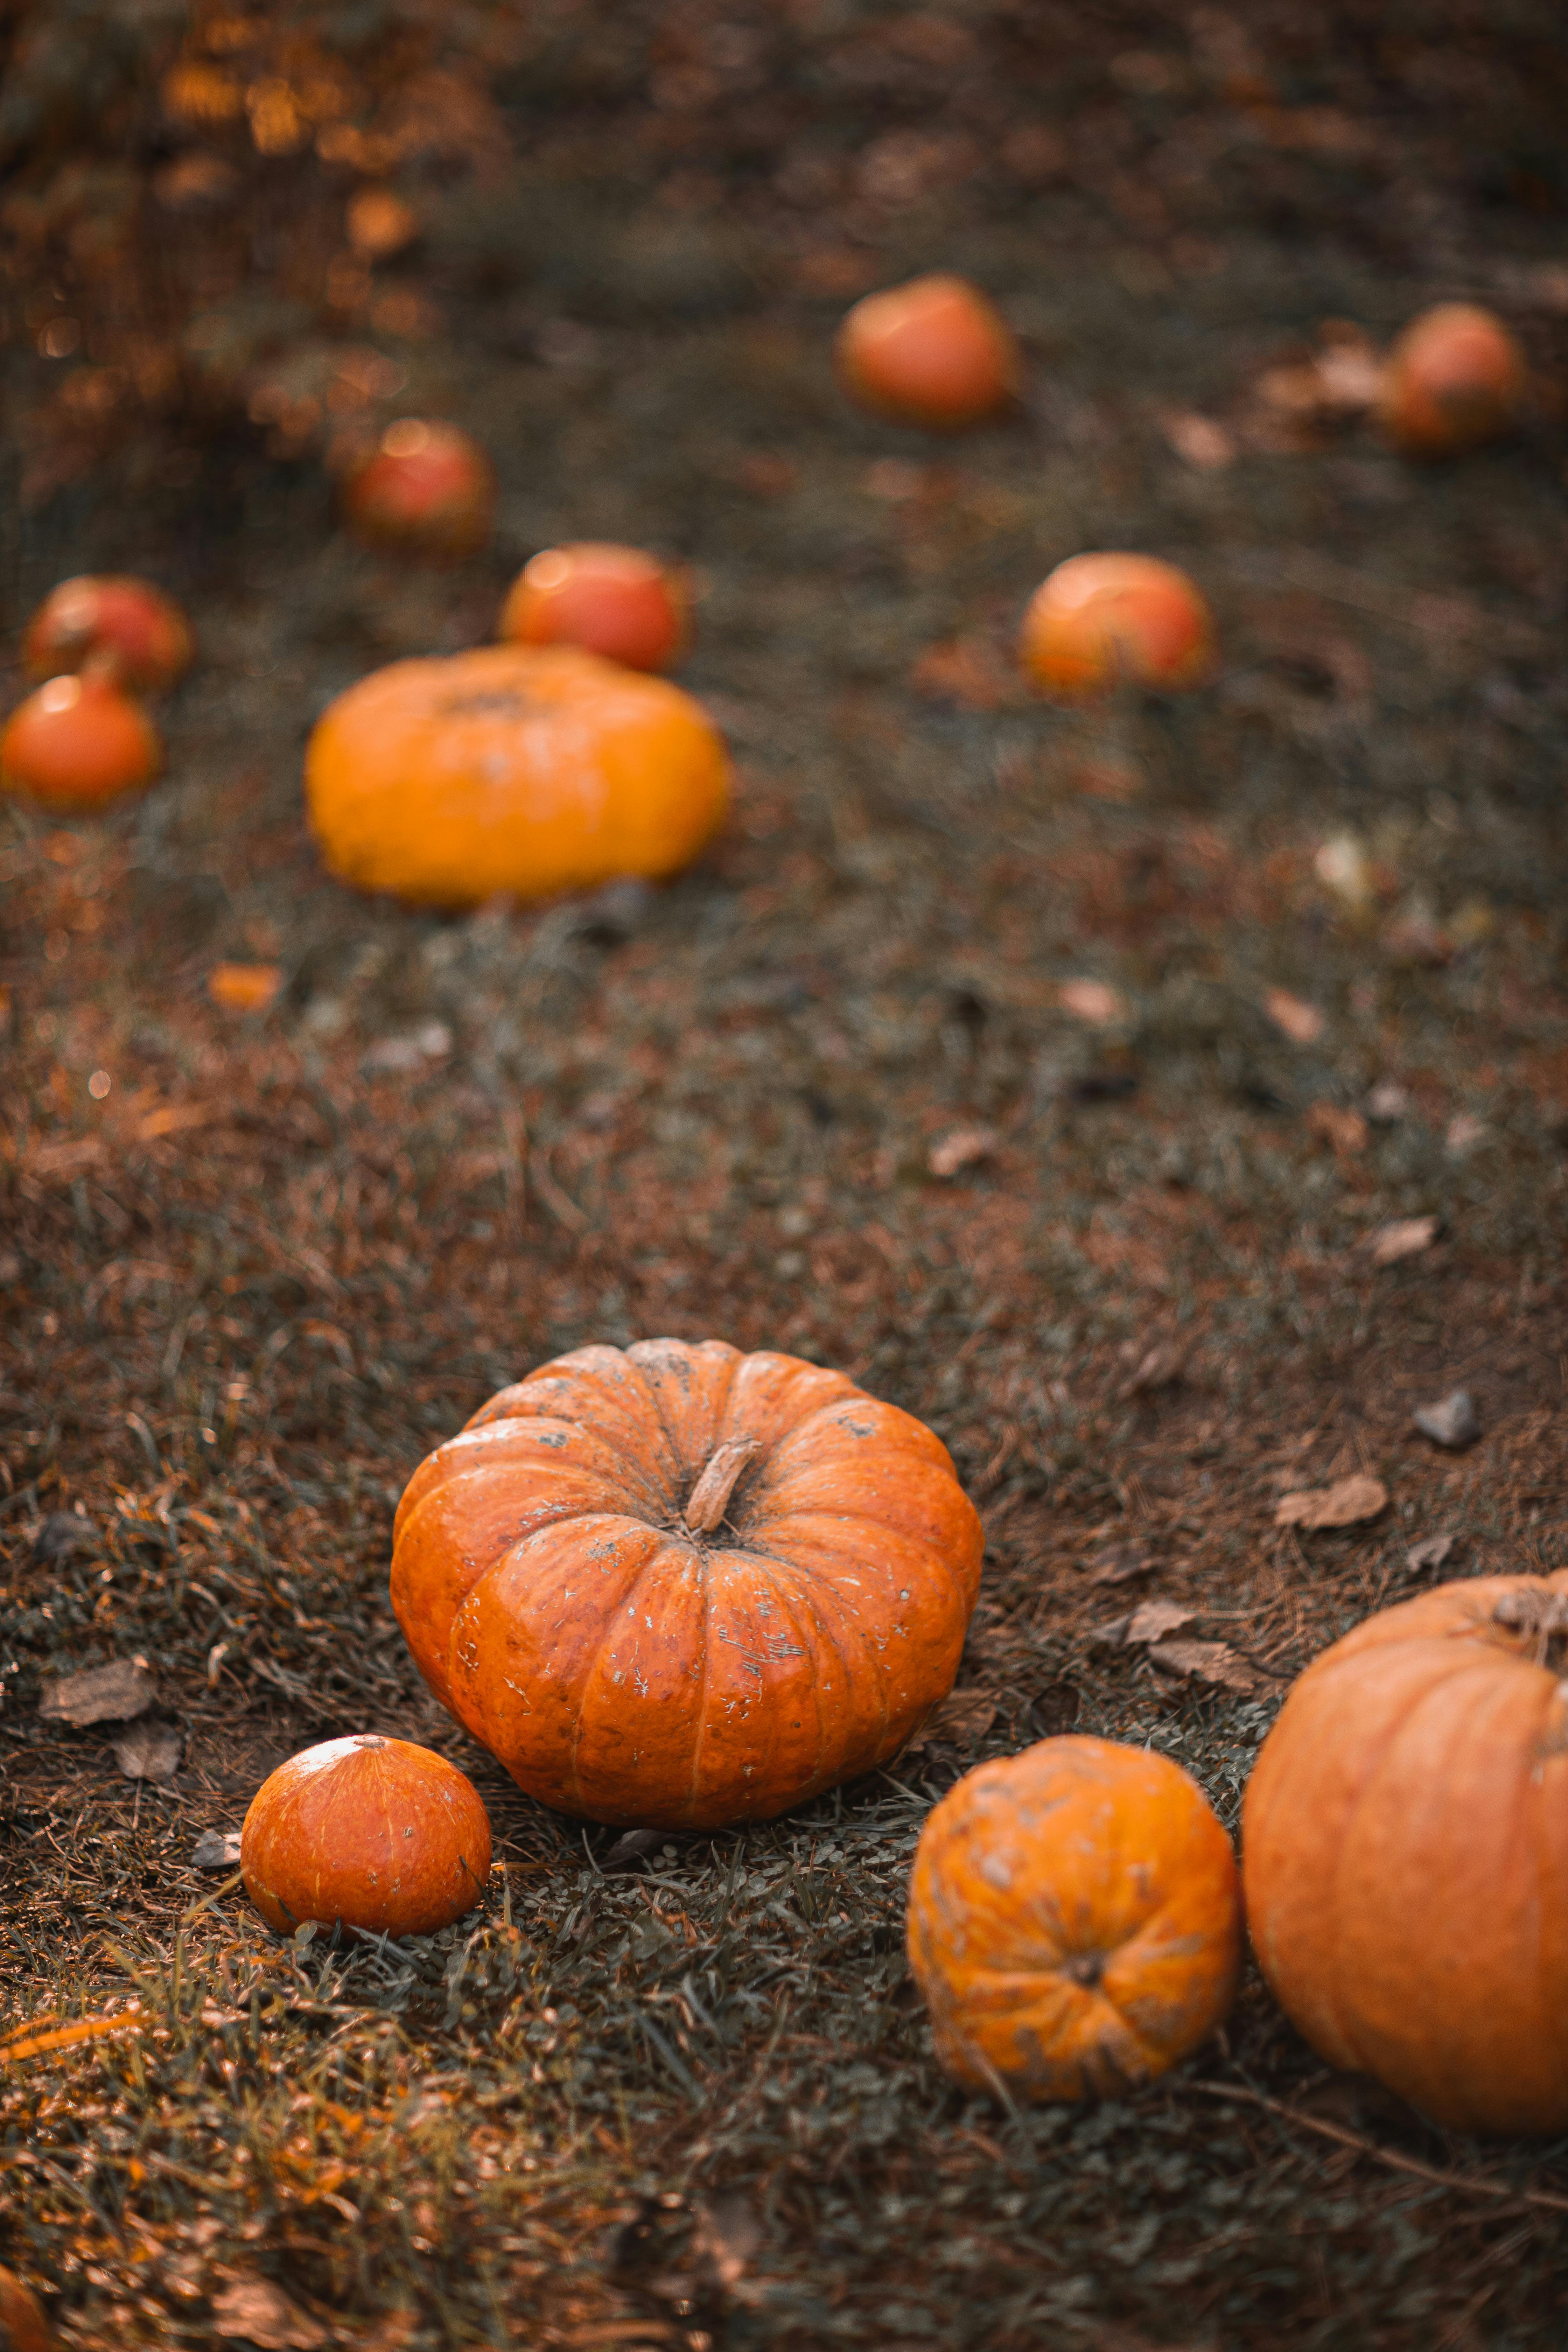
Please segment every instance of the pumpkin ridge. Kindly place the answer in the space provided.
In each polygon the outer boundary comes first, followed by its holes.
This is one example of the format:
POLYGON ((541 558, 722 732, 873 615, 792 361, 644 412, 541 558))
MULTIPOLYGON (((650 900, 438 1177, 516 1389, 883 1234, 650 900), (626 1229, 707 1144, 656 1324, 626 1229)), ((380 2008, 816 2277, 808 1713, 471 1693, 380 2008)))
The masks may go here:
MULTIPOLYGON (((672 1499, 672 1509, 679 1521, 707 1458, 693 1470, 668 1417, 657 1386, 648 1376, 639 1357, 629 1348, 624 1351, 626 1362, 634 1368, 644 1394, 664 1435, 676 1471, 678 1490, 672 1499)), ((725 1391, 726 1402, 734 1379, 734 1363, 730 1368, 730 1382, 725 1391)), ((675 1341, 674 1345, 686 1351, 688 1343, 675 1341)), ((645 1346, 658 1343, 639 1342, 633 1346, 645 1346)), ((715 1415, 715 1429, 720 1421, 715 1415)))
MULTIPOLYGON (((780 1604, 795 1631, 807 1641, 814 1669, 819 1664, 818 1643, 825 1644, 837 1660, 843 1691, 852 1691, 855 1686, 845 1654, 833 1629, 816 1605, 812 1587, 795 1563, 769 1561, 771 1566, 784 1568, 786 1577, 794 1575, 799 1589, 792 1595, 787 1583, 774 1576, 774 1587, 780 1604), (808 1618, 816 1633, 816 1641, 806 1636, 802 1616, 808 1618)), ((821 1784, 827 1742, 822 1706, 822 1686, 819 1675, 814 1672, 811 1693, 816 1727, 816 1749, 810 1784, 813 1790, 821 1784)), ((885 1727, 887 1710, 884 1703, 882 1714, 885 1727)))
POLYGON ((926 1539, 908 1535, 885 1520, 864 1511, 839 1511, 820 1507, 780 1512, 779 1522, 786 1527, 791 1519, 822 1519, 835 1526, 853 1524, 873 1528, 885 1541, 889 1536, 920 1547, 930 1560, 940 1566, 952 1585, 954 1596, 968 1610, 968 1593, 958 1571, 946 1552, 926 1539))
MULTIPOLYGON (((863 1661, 875 1677, 880 1719, 875 1750, 879 1753, 893 1718, 883 1654, 847 1616, 841 1620, 846 1630, 853 1635, 863 1661)), ((817 1575, 801 1561, 758 1549, 751 1556, 764 1559, 797 1580, 809 1595, 818 1584, 829 1594, 835 1591, 829 1579, 817 1575)), ((828 1635, 847 1675, 847 1660, 834 1633, 828 1635)), ((864 1521, 877 1528, 886 1536, 887 1531, 879 1521, 864 1521)), ((930 1703, 933 1706, 947 1694, 943 1691, 930 1703)), ((848 1680, 845 1687, 853 1689, 853 1681, 848 1680)), ((845 1514, 842 1517, 852 1517, 859 1515, 845 1514)))

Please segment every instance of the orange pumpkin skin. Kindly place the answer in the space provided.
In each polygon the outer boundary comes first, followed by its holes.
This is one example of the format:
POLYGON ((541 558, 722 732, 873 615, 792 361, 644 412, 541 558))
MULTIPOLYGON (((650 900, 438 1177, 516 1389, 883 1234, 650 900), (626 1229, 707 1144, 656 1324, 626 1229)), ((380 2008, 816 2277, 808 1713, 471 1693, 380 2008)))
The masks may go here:
POLYGON ((484 1894, 491 1860, 491 1834, 485 1809, 474 1787, 458 1769, 426 1748, 374 1735, 357 1735, 325 1742, 291 1758, 265 1781, 249 1806, 241 1832, 241 1864, 247 1894, 274 1928, 289 1935, 309 1920, 400 1937, 435 1933, 469 1911, 484 1894))
POLYGON ((59 583, 35 613, 24 639, 24 657, 31 676, 45 680, 92 663, 132 691, 158 692, 171 688, 189 667, 194 649, 191 631, 182 610, 151 583, 132 575, 81 576, 59 583))
POLYGON ((305 782, 310 817, 325 865, 342 881, 435 906, 476 905, 499 893, 525 899, 597 887, 627 875, 661 880, 690 862, 718 828, 728 807, 728 762, 722 740, 699 703, 672 684, 639 675, 575 648, 504 646, 390 666, 352 687, 323 713, 307 746, 305 782))
POLYGON ((836 361, 845 386, 862 404, 894 418, 938 429, 956 429, 979 421, 1009 403, 1017 394, 1021 373, 1017 345, 1001 316, 977 289, 954 275, 932 274, 864 298, 851 309, 841 324, 836 345, 836 361))
POLYGON ((1295 1684, 1261 1750, 1247 1791, 1242 1825, 1247 1920, 1258 1961, 1282 2007, 1312 2047, 1334 2066, 1369 2074, 1435 2120, 1457 2130, 1512 2134, 1568 2128, 1568 1574, 1458 1580, 1373 1615, 1317 1658, 1295 1684))
POLYGON ((1222 2022, 1233 2000, 1241 1956, 1241 1901, 1231 1841, 1194 1782, 1167 1758, 1094 1738, 1069 1736, 1045 1740, 1013 1757, 983 1764, 960 1780, 929 1816, 917 1850, 910 1892, 907 1940, 911 1969, 930 2010, 938 2059, 964 2084, 1041 2101, 1112 2095, 1160 2075, 1222 2022))
POLYGON ((343 492, 343 512, 353 531, 370 543, 452 557, 469 552, 488 537, 493 514, 495 486, 489 461, 476 441, 458 427, 434 420, 403 418, 388 425, 375 451, 350 473, 343 492))
POLYGON ((585 541, 546 550, 531 559, 514 583, 502 607, 497 633, 504 640, 525 644, 571 644, 638 670, 661 671, 672 666, 688 646, 691 601, 679 579, 653 557, 636 548, 585 541))
POLYGON ((0 2269, 0 2352, 49 2352, 53 2339, 37 2302, 30 2291, 7 2270, 0 2269))
POLYGON ((1210 609, 1193 582, 1174 565, 1138 553, 1096 552, 1068 559, 1047 578, 1026 608, 1019 646, 1020 663, 1035 685, 1055 702, 1076 703, 1100 698, 1125 683, 1173 692, 1199 683, 1213 666, 1214 636, 1210 609))
POLYGON ((984 1538, 942 1443, 916 1419, 858 1391, 845 1376, 781 1354, 665 1339, 574 1350, 503 1391, 414 1474, 395 1521, 392 1604, 429 1687, 530 1794, 565 1812, 613 1824, 700 1829, 771 1817, 892 1756, 952 1685, 978 1587, 984 1538))
POLYGON ((1437 306, 1414 320, 1392 349, 1383 371, 1378 404, 1379 418, 1389 438, 1411 456, 1436 457, 1461 453, 1503 434, 1517 422, 1528 383, 1527 365, 1521 346, 1499 319, 1480 306, 1453 303, 1437 306))
POLYGON ((152 782, 163 766, 159 736, 142 709, 107 676, 90 671, 52 678, 27 696, 11 715, 0 737, 0 786, 61 812, 86 812, 152 782))

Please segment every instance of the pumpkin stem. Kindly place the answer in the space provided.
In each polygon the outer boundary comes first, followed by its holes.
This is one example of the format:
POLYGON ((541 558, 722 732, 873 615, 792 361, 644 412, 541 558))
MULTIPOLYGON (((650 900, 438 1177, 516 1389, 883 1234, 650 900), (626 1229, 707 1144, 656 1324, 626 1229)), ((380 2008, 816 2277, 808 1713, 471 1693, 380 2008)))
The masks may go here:
POLYGON ((687 1529, 695 1534, 710 1534, 716 1530, 723 1517, 733 1488, 750 1458, 759 1450, 760 1441, 754 1436, 742 1436, 721 1444, 710 1456, 694 1486, 683 1514, 687 1529))

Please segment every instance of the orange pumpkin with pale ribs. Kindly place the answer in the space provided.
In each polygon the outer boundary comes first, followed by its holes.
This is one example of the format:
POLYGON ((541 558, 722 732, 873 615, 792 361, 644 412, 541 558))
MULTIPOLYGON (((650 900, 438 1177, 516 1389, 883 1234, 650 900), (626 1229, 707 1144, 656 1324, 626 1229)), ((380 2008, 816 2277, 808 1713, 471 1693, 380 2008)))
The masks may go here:
POLYGON ((421 1672, 437 1695, 530 1794, 566 1812, 616 1824, 700 1829, 772 1816, 891 1757, 952 1685, 978 1586, 984 1538, 942 1442, 910 1414, 868 1397, 843 1375, 784 1355, 665 1339, 576 1349, 501 1392, 417 1469, 401 1501, 395 1529, 392 1602, 421 1672))

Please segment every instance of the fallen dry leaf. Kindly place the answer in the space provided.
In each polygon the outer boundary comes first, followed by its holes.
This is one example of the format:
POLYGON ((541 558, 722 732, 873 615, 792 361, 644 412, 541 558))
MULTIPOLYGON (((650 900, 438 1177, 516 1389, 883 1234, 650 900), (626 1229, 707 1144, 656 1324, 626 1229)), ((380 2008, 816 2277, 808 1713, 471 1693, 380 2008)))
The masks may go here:
POLYGON ((258 2347, 258 2352, 314 2352, 327 2342, 326 2331, 270 2282, 257 2276, 237 2281, 212 2299, 213 2329, 218 2337, 245 2339, 258 2347))
POLYGON ((1124 1545, 1114 1548, 1101 1555, 1089 1580, 1094 1586, 1113 1586, 1135 1580, 1151 1572, 1154 1563, 1152 1555, 1135 1545, 1124 1545))
POLYGON ((1456 1539, 1452 1534, 1446 1533, 1428 1538, 1409 1548, 1405 1556, 1407 1568, 1415 1574, 1428 1573, 1443 1565, 1452 1551, 1456 1539))
POLYGON ((1155 1643, 1190 1621, 1195 1612, 1172 1601, 1154 1598, 1143 1602, 1131 1615, 1127 1625, 1126 1639, 1129 1643, 1155 1643))
POLYGON ((283 977, 281 967, 275 963, 220 962, 209 972, 206 986, 210 1000, 223 1010, 246 1013, 265 1012, 271 1006, 280 992, 283 977))
POLYGON ((1436 1238, 1439 1229, 1439 1219, 1433 1214, 1420 1217, 1390 1221, 1380 1225, 1365 1237, 1364 1245, 1374 1265, 1385 1266, 1426 1251, 1436 1238))
POLYGON ((1245 1693, 1256 1692, 1266 1677, 1224 1643, 1194 1640, 1159 1643, 1149 1650, 1150 1660, 1158 1669, 1245 1693))
POLYGON ((236 1868, 240 1864, 240 1833, 209 1830, 200 1835, 193 1851, 191 1863, 195 1868, 212 1871, 236 1868))
POLYGON ((183 1748, 183 1734, 176 1726, 153 1719, 134 1723, 113 1745, 119 1770, 127 1778, 162 1782, 172 1780, 178 1769, 183 1748))
POLYGON ((1238 451, 1235 436, 1219 422, 1199 413, 1169 413, 1161 420, 1166 441, 1174 453, 1197 471, 1220 471, 1234 462, 1238 451))
POLYGON ((1470 1391, 1461 1387, 1432 1403, 1415 1407, 1412 1417, 1417 1429, 1437 1444, 1448 1450, 1461 1450, 1479 1439, 1482 1428, 1470 1391))
POLYGON ((763 2226, 746 2199, 736 2192, 716 2198, 711 2205, 700 2210, 693 2253, 698 2262, 708 2267, 720 2289, 732 2294, 763 2242, 763 2226))
POLYGON ((1292 1491, 1280 1496, 1275 1510, 1275 1525, 1282 1527, 1297 1527, 1308 1530, 1349 1526, 1374 1517, 1387 1507, 1390 1496, 1382 1480, 1366 1474, 1356 1474, 1342 1479, 1325 1488, 1292 1491))
POLYGON ((1071 980, 1062 984, 1058 992, 1058 1000, 1064 1009, 1075 1017, 1093 1025, 1108 1025, 1123 1018, 1126 1011, 1125 1001, 1118 992, 1104 982, 1086 978, 1071 980))
POLYGON ((1330 1145, 1338 1158, 1355 1157, 1366 1150, 1370 1135, 1368 1121, 1363 1114, 1353 1109, 1321 1101, 1310 1105, 1305 1117, 1309 1131, 1330 1145))
POLYGON ((1270 1021, 1293 1042, 1304 1045, 1314 1042, 1322 1034, 1325 1017, 1317 1006, 1281 989, 1268 990, 1264 1000, 1264 1008, 1270 1021))
POLYGON ((600 1865, 601 1871, 607 1874, 628 1871, 652 1853, 664 1839, 664 1832, 645 1828, 626 1831, 616 1840, 600 1865))
POLYGON ((981 712, 992 711, 1018 698, 1021 691, 1017 678, 988 640, 963 637, 931 646, 915 663, 910 674, 910 689, 929 699, 949 702, 962 709, 981 712))
POLYGON ((46 1721, 64 1721, 80 1729, 101 1721, 127 1721, 143 1713, 156 1696, 156 1681, 143 1658, 138 1656, 68 1675, 46 1685, 39 1701, 38 1716, 46 1721))
POLYGON ((36 1562, 47 1563, 94 1549, 98 1540, 96 1530, 90 1522, 72 1512, 53 1512, 45 1517, 32 1542, 32 1558, 36 1562))
POLYGON ((1453 1155, 1461 1156, 1472 1150, 1487 1134, 1486 1123, 1469 1113, 1459 1113, 1452 1119, 1446 1132, 1446 1148, 1453 1155))
POLYGON ((994 1151, 998 1139, 994 1130, 987 1128, 971 1127, 953 1129, 934 1142, 929 1152, 927 1165, 931 1173, 938 1178, 950 1179, 989 1158, 994 1151))
POLYGON ((1136 1341, 1123 1350, 1124 1358, 1132 1367, 1118 1393, 1121 1402, 1175 1384, 1183 1377, 1188 1350, 1184 1343, 1167 1339, 1142 1349, 1136 1341))
POLYGON ((911 1744, 916 1749, 939 1741, 965 1745, 983 1738, 997 1717, 996 1704, 976 1689, 952 1692, 927 1720, 911 1744))
POLYGON ((1373 1125, 1396 1125, 1408 1115, 1411 1097, 1406 1088, 1392 1078, 1384 1078, 1373 1084, 1365 1099, 1365 1115, 1373 1125))

